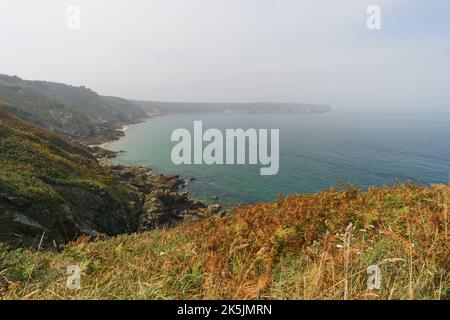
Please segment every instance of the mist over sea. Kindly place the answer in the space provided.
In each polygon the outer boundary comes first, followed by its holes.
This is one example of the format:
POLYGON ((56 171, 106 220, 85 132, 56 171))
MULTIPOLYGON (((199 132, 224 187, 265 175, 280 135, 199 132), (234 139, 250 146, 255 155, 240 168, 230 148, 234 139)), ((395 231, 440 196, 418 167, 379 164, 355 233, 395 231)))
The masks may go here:
POLYGON ((186 179, 194 176, 195 180, 188 183, 187 188, 194 196, 202 200, 207 200, 219 196, 219 202, 226 204, 245 203, 274 199, 278 194, 311 193, 337 186, 339 181, 352 182, 363 189, 373 185, 392 185, 395 179, 402 181, 414 180, 424 184, 447 183, 450 170, 450 114, 408 114, 340 112, 319 114, 195 114, 169 115, 152 119, 140 124, 130 126, 126 132, 126 136, 117 141, 107 144, 106 148, 117 151, 124 150, 115 161, 121 163, 150 166, 155 172, 179 174, 186 179), (171 149, 177 143, 169 141, 172 131, 178 128, 186 128, 192 132, 194 120, 202 120, 204 131, 208 128, 217 128, 222 130, 240 128, 247 129, 280 128, 280 165, 279 174, 272 176, 260 176, 259 165, 173 165, 170 158, 171 149))

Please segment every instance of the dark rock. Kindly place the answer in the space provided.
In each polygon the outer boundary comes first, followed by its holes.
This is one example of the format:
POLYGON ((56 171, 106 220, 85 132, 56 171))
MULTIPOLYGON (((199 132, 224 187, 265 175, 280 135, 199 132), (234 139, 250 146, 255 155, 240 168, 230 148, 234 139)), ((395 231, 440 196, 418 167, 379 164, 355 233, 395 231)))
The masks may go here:
POLYGON ((12 218, 12 222, 17 225, 17 227, 27 232, 28 233, 32 232, 35 233, 39 233, 43 234, 45 232, 49 232, 49 230, 36 221, 35 221, 24 215, 17 213, 15 213, 12 218))
POLYGON ((28 205, 29 203, 29 201, 22 197, 9 197, 8 200, 11 203, 19 207, 23 207, 28 205))
POLYGON ((210 214, 215 214, 219 212, 221 208, 222 207, 218 204, 212 204, 208 206, 207 209, 210 214))
POLYGON ((107 240, 111 238, 107 235, 103 233, 100 233, 94 230, 86 229, 81 229, 80 231, 80 235, 86 236, 90 239, 89 240, 95 241, 96 240, 107 240))
POLYGON ((104 149, 98 146, 90 146, 89 149, 89 151, 91 151, 95 158, 100 159, 105 158, 109 159, 116 158, 119 152, 117 152, 109 150, 104 149))
POLYGON ((209 212, 214 210, 208 209, 200 201, 189 199, 189 192, 182 192, 178 191, 185 182, 177 175, 165 175, 161 174, 155 175, 151 175, 149 167, 141 167, 118 165, 108 165, 107 168, 111 170, 121 181, 136 189, 142 200, 138 231, 145 231, 153 229, 160 226, 174 226, 186 220, 185 216, 196 217, 192 219, 188 219, 190 221, 201 219, 212 214, 209 212))

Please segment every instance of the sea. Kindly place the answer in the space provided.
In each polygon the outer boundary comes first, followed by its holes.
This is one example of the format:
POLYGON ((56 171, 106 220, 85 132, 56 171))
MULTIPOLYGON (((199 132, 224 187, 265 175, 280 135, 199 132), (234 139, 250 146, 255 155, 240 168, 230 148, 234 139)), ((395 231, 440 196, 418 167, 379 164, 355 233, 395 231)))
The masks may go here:
POLYGON ((187 181, 186 188, 194 198, 207 202, 219 202, 226 206, 272 200, 283 195, 313 193, 352 184, 362 189, 372 186, 392 185, 398 182, 414 181, 424 185, 448 182, 450 170, 450 114, 359 112, 333 112, 326 113, 231 114, 177 114, 160 116, 128 127, 125 136, 118 140, 106 144, 105 148, 116 151, 122 151, 114 161, 118 163, 147 166, 155 173, 178 174, 187 181), (171 134, 175 129, 186 128, 192 133, 194 121, 202 121, 204 129, 215 128, 222 130, 231 129, 279 129, 279 173, 271 176, 260 175, 260 165, 205 165, 174 165, 171 159, 171 152, 176 143, 171 141, 171 134))

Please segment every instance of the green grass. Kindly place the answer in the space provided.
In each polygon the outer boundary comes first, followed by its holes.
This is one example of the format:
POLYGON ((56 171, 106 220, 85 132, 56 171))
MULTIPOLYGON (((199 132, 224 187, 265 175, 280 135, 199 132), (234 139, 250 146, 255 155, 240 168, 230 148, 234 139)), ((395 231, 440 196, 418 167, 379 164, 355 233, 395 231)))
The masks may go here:
POLYGON ((0 111, 0 168, 0 187, 13 195, 44 202, 53 203, 59 203, 64 201, 54 190, 54 185, 77 186, 89 190, 106 190, 115 201, 126 201, 127 189, 96 163, 92 156, 82 149, 58 137, 36 127, 27 124, 10 116, 5 112, 0 111))

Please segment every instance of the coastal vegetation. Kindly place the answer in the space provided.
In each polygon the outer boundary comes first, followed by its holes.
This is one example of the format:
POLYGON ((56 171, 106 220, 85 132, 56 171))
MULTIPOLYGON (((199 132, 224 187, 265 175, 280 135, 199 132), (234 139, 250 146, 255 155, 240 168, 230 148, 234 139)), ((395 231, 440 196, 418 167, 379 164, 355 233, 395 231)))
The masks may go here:
POLYGON ((161 228, 139 234, 121 235, 106 241, 87 242, 82 238, 67 245, 61 253, 24 250, 9 250, 4 246, 0 247, 0 296, 5 299, 450 299, 449 273, 448 218, 449 186, 437 185, 427 188, 410 183, 390 187, 376 187, 364 192, 351 185, 340 190, 331 189, 317 194, 280 197, 275 201, 234 208, 230 214, 184 224, 170 229, 161 228), (81 269, 81 289, 72 291, 66 287, 68 265, 78 265, 81 269), (372 290, 367 287, 367 267, 377 265, 381 271, 381 288, 372 290))
POLYGON ((47 246, 54 246, 73 240, 77 234, 99 233, 114 234, 137 230, 137 218, 132 203, 134 196, 132 191, 109 172, 100 166, 96 159, 84 148, 68 141, 48 131, 21 120, 9 114, 4 107, 0 107, 0 241, 28 246, 38 245, 40 241, 47 246))

